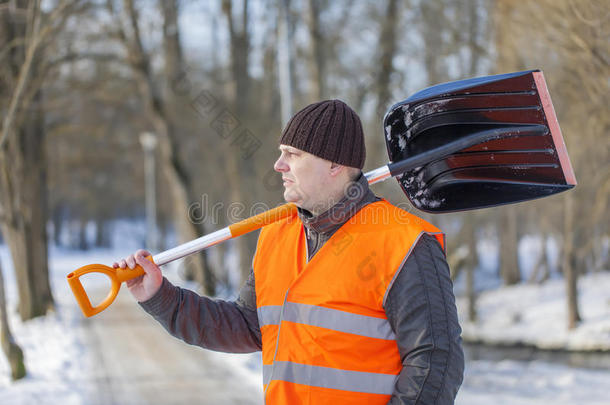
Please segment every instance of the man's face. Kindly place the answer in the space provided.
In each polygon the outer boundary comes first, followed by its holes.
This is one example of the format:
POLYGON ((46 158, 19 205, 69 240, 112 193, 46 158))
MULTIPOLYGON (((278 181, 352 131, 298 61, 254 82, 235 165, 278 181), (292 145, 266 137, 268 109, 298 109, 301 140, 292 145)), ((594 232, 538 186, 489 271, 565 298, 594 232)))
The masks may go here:
POLYGON ((314 212, 317 204, 325 201, 328 188, 326 186, 331 179, 331 170, 332 162, 323 159, 304 151, 285 145, 280 145, 279 149, 281 154, 274 165, 274 170, 282 174, 284 189, 284 199, 288 202, 293 203, 300 207, 308 210, 314 212))

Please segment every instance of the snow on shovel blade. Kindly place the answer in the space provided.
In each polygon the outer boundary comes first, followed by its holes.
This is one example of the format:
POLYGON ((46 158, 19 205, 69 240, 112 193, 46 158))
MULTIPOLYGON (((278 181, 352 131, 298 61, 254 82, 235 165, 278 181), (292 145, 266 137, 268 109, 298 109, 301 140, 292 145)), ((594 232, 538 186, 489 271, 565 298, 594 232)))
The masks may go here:
POLYGON ((575 187, 576 181, 542 72, 534 70, 464 80, 437 85, 426 89, 391 107, 384 119, 386 142, 390 161, 397 162, 435 149, 444 145, 481 134, 483 140, 475 145, 425 163, 415 169, 407 170, 396 176, 401 187, 413 205, 424 211, 438 213, 482 208, 523 201, 551 195, 575 187))

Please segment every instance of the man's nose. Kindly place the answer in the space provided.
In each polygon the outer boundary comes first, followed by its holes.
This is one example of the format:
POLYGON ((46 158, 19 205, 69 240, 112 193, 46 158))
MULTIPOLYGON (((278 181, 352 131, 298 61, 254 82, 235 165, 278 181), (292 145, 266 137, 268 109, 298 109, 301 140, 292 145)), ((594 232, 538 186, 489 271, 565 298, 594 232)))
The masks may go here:
POLYGON ((281 155, 276 161, 274 165, 274 170, 278 172, 285 172, 289 170, 288 166, 282 158, 281 155))

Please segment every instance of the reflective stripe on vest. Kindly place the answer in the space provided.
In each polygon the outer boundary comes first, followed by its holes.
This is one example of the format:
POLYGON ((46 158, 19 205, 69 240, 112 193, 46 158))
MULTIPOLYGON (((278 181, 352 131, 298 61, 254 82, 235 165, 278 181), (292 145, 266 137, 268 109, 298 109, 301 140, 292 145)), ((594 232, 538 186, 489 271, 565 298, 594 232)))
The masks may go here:
MULTIPOLYGON (((282 320, 292 322, 321 327, 341 332, 354 334, 373 338, 389 340, 394 340, 395 336, 387 319, 366 316, 319 306, 289 302, 285 302, 282 320)), ((279 325, 280 317, 282 306, 263 306, 258 308, 259 326, 272 325, 279 325)))
POLYGON ((439 229, 383 200, 365 206, 336 232, 308 262, 306 238, 301 220, 297 219, 279 221, 262 229, 253 263, 256 284, 257 310, 262 337, 265 398, 267 404, 291 404, 296 403, 319 404, 384 404, 389 401, 396 379, 402 368, 402 364, 395 337, 386 316, 384 306, 386 294, 418 239, 425 233, 435 235, 442 247, 444 241, 439 229))
POLYGON ((272 365, 267 365, 263 366, 264 381, 265 386, 269 383, 268 379, 271 374, 272 367, 274 380, 279 380, 299 384, 354 392, 375 394, 390 395, 392 394, 397 377, 397 375, 344 370, 326 367, 314 366, 285 361, 277 361, 272 365))

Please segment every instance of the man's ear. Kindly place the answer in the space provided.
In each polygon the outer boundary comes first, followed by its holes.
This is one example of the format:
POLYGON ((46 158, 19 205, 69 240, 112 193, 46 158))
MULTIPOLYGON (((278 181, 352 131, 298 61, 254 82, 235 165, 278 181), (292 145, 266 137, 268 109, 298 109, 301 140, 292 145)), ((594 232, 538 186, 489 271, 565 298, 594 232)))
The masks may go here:
POLYGON ((335 177, 341 173, 342 171, 346 169, 346 167, 337 163, 333 162, 331 162, 330 172, 331 176, 335 177))

